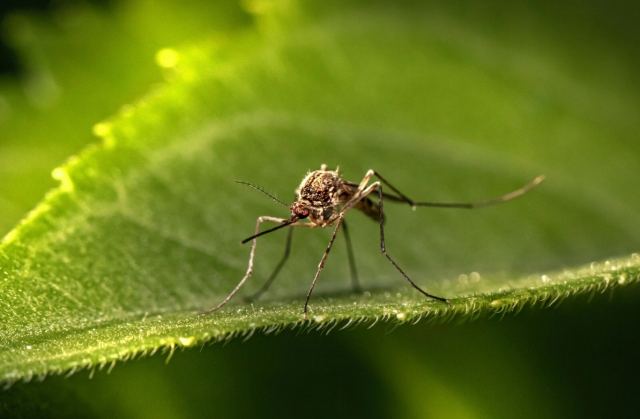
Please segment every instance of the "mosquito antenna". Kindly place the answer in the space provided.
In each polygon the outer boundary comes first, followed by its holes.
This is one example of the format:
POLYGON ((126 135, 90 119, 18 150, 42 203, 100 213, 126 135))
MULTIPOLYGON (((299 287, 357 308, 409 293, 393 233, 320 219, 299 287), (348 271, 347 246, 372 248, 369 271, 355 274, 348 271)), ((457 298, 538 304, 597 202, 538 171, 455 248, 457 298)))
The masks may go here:
POLYGON ((256 238, 261 236, 272 232, 287 226, 296 222, 298 220, 296 219, 291 219, 285 221, 281 224, 269 229, 263 231, 253 235, 241 241, 243 242, 240 243, 244 244, 256 238))
POLYGON ((435 207, 448 208, 460 208, 471 209, 485 207, 509 201, 519 197, 530 191, 544 181, 545 176, 541 175, 535 178, 524 186, 520 188, 500 196, 482 201, 467 203, 452 203, 430 202, 417 202, 413 203, 413 206, 435 207))
POLYGON ((235 182, 241 184, 246 185, 252 188, 261 192, 269 197, 276 202, 286 207, 289 207, 289 205, 280 200, 272 194, 268 192, 261 187, 257 185, 244 181, 239 180, 235 180, 235 182))

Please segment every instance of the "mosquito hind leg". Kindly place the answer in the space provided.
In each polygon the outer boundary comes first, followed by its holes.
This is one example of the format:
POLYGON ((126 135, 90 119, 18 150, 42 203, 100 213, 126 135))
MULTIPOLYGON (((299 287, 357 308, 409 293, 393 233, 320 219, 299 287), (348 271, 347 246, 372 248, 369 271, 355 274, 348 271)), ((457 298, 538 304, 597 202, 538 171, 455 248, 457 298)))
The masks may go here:
MULTIPOLYGON (((257 241, 257 237, 253 237, 252 241, 249 258, 247 269, 243 277, 229 294, 219 303, 215 306, 202 312, 202 314, 207 314, 212 313, 218 310, 228 303, 237 293, 248 279, 250 278, 253 272, 253 265, 257 241)), ((260 230, 260 225, 264 222, 284 223, 286 219, 268 216, 262 216, 257 218, 256 223, 255 234, 258 234, 260 230)))
POLYGON ((374 175, 385 185, 389 187, 397 196, 382 193, 380 187, 378 194, 380 198, 383 194, 386 197, 396 201, 405 202, 415 208, 416 203, 410 198, 406 195, 401 192, 395 187, 388 182, 378 171, 374 171, 374 175))
POLYGON ((293 228, 289 228, 287 235, 284 254, 280 260, 267 280, 259 290, 252 295, 247 297, 245 300, 250 301, 248 302, 254 301, 261 297, 269 288, 273 282, 288 259, 290 252, 292 240, 293 228))
POLYGON ((386 193, 378 194, 392 201, 400 202, 404 202, 408 204, 414 209, 417 207, 429 207, 450 208, 473 209, 495 205, 507 202, 517 198, 527 193, 544 181, 545 176, 541 175, 534 178, 526 184, 517 189, 496 197, 473 202, 443 202, 415 201, 404 194, 386 180, 380 173, 373 171, 374 175, 385 185, 391 189, 396 195, 386 193))
MULTIPOLYGON (((446 298, 440 297, 427 292, 420 287, 408 276, 391 256, 387 253, 384 234, 384 223, 383 200, 383 196, 382 185, 378 182, 376 182, 371 185, 372 190, 374 187, 377 191, 379 199, 380 213, 379 225, 380 227, 380 247, 381 251, 390 262, 402 275, 414 288, 427 297, 447 303, 449 302, 446 298)), ((393 190, 399 194, 399 191, 393 190)))

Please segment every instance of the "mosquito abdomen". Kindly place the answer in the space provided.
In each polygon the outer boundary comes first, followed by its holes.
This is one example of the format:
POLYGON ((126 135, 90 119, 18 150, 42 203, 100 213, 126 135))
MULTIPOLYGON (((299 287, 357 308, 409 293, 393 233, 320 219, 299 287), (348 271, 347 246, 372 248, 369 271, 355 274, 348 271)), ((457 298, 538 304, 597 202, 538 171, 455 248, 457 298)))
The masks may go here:
POLYGON ((381 216, 384 222, 385 218, 383 213, 381 212, 381 208, 379 204, 373 201, 367 197, 361 200, 356 204, 355 208, 356 208, 362 211, 368 216, 374 220, 374 221, 379 222, 381 216))

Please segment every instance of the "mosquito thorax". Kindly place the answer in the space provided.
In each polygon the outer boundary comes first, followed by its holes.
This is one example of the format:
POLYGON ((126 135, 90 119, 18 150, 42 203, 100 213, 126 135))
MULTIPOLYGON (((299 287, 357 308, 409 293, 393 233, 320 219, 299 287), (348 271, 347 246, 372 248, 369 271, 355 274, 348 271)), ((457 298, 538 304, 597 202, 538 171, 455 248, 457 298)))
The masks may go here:
POLYGON ((296 205, 305 207, 309 212, 309 217, 311 221, 318 224, 322 224, 330 219, 334 212, 335 207, 347 201, 350 196, 350 189, 340 175, 338 170, 327 170, 324 164, 320 170, 316 170, 308 173, 302 181, 296 191, 297 197, 296 205))
POLYGON ((343 189, 343 181, 337 171, 321 170, 317 170, 309 173, 302 181, 296 192, 298 197, 298 201, 302 201, 307 203, 313 207, 324 207, 333 206, 341 202, 340 195, 343 189))

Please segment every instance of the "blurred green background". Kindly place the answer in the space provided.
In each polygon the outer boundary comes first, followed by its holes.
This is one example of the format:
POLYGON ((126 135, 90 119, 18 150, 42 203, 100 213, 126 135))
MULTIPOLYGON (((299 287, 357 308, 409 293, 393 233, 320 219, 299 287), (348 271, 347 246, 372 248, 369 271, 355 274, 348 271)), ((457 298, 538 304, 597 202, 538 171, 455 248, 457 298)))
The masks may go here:
MULTIPOLYGON (((635 325, 640 313, 637 288, 626 292, 571 300, 552 310, 529 309, 504 319, 484 318, 465 324, 422 324, 394 329, 387 325, 323 334, 292 331, 178 353, 165 365, 166 354, 118 365, 110 374, 80 372, 70 378, 51 377, 40 383, 17 384, 0 393, 0 417, 119 417, 123 418, 258 417, 448 417, 452 418, 537 417, 636 417, 636 378, 640 372, 635 359, 640 348, 635 325)), ((254 3, 229 1, 211 10, 206 1, 41 1, 2 3, 2 40, 0 63, 0 235, 8 232, 54 183, 50 177, 51 169, 92 141, 92 125, 117 112, 120 106, 134 101, 164 79, 153 58, 161 47, 189 45, 211 34, 237 31, 255 24, 247 10, 254 3)), ((453 17, 508 37, 513 25, 532 22, 529 45, 536 45, 536 37, 544 36, 543 48, 554 48, 550 35, 558 37, 558 43, 574 45, 573 55, 563 55, 565 66, 582 65, 593 47, 614 51, 613 57, 625 57, 624 62, 595 60, 580 73, 588 81, 615 74, 633 99, 640 97, 635 71, 639 60, 640 36, 638 7, 630 2, 543 2, 519 3, 494 1, 432 6, 453 17)), ((604 117, 624 131, 636 126, 637 109, 603 95, 603 103, 579 103, 586 108, 601 107, 604 117)), ((635 193, 633 179, 620 179, 631 187, 629 193, 635 193)), ((545 77, 531 67, 532 78, 545 77)), ((567 149, 566 160, 577 158, 567 149)), ((518 26, 520 36, 528 30, 518 26)))

